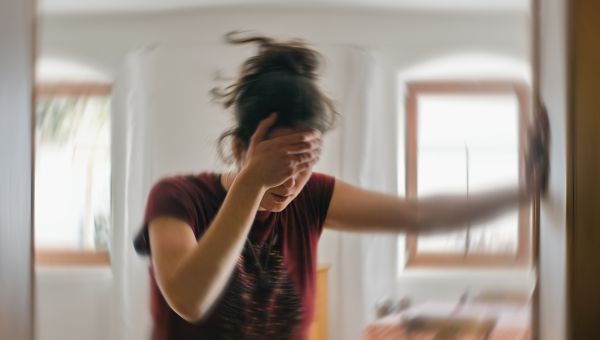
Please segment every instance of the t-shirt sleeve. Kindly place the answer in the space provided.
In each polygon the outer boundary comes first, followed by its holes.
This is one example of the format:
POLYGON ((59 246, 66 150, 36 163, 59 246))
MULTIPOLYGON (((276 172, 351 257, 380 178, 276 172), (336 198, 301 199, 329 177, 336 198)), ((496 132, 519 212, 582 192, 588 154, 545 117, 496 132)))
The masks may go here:
POLYGON ((173 217, 186 222, 193 230, 196 235, 195 227, 197 224, 197 209, 190 194, 186 189, 183 178, 166 178, 156 183, 150 191, 146 205, 142 227, 134 240, 134 247, 137 253, 141 255, 146 255, 151 254, 148 230, 149 223, 154 219, 160 217, 173 217))
POLYGON ((335 177, 320 173, 313 173, 308 183, 310 192, 309 198, 311 206, 315 215, 319 234, 322 233, 323 225, 326 219, 335 184, 335 177))

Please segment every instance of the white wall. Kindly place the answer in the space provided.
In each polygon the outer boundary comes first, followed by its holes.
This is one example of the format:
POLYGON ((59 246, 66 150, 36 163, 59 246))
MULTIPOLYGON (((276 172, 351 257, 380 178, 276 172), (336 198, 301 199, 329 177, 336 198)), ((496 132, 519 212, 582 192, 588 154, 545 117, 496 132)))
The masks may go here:
POLYGON ((108 339, 107 333, 110 327, 112 280, 112 273, 108 267, 90 268, 50 268, 38 267, 35 272, 36 276, 36 340, 98 339, 108 339))
MULTIPOLYGON (((210 10, 132 15, 43 16, 41 26, 41 50, 44 57, 72 59, 89 65, 113 77, 124 55, 130 50, 143 46, 156 44, 178 46, 194 44, 219 44, 223 33, 233 29, 254 29, 263 33, 305 38, 318 47, 342 45, 365 46, 378 50, 388 66, 390 74, 396 74, 430 59, 465 51, 493 53, 527 61, 528 49, 528 18, 523 14, 457 13, 413 12, 409 13, 364 11, 360 12, 295 10, 296 11, 214 9, 210 10)), ((85 288, 77 288, 85 278, 84 273, 79 280, 74 273, 62 278, 63 288, 76 293, 72 301, 95 306, 94 311, 110 307, 101 303, 106 282, 102 281, 95 296, 85 288)), ((338 233, 326 232, 320 245, 320 262, 332 264, 331 293, 340 284, 335 264, 338 260, 338 233)), ((54 292, 52 286, 40 276, 38 295, 47 305, 39 308, 39 333, 58 334, 61 330, 49 321, 52 299, 42 298, 54 292)), ((319 168, 334 175, 340 174, 340 135, 335 132, 326 139, 327 147, 319 168)), ((413 275, 398 281, 402 296, 423 294, 423 284, 413 275)), ((78 317, 76 304, 69 310, 60 310, 73 319, 78 317)), ((397 77, 389 76, 385 85, 395 91, 397 77)), ((523 274, 515 275, 514 285, 523 283, 523 274)), ((337 339, 336 329, 331 329, 331 339, 337 339)), ((331 315, 332 324, 337 325, 335 315, 331 315)), ((62 336, 66 340, 78 338, 62 336)), ((455 293, 449 288, 448 295, 455 293)), ((337 302, 333 296, 332 305, 337 302)), ((56 278, 55 284, 62 279, 56 278)))
POLYGON ((204 10, 133 15, 121 15, 43 16, 41 22, 41 52, 45 56, 71 57, 114 74, 124 55, 134 47, 156 44, 191 44, 220 43, 223 34, 233 29, 251 29, 266 33, 304 38, 315 44, 345 44, 375 47, 386 50, 386 54, 401 68, 428 58, 454 51, 479 50, 526 58, 528 42, 527 15, 504 13, 496 14, 471 12, 463 14, 459 13, 372 11, 321 11, 301 10, 279 11, 262 9, 258 10, 213 9, 204 10))
POLYGON ((402 274, 397 286, 397 296, 401 298, 405 297, 409 298, 413 304, 428 300, 458 301, 465 293, 472 297, 483 291, 500 291, 505 290, 513 292, 530 292, 535 281, 534 273, 527 270, 514 270, 506 269, 452 270, 435 270, 413 269, 402 274))

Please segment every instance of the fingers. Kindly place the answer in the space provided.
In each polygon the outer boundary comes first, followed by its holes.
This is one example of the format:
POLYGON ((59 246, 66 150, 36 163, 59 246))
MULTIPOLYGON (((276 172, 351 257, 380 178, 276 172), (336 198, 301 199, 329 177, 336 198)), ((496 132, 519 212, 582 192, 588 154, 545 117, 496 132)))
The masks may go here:
POLYGON ((314 164, 308 163, 304 163, 297 166, 296 171, 297 173, 301 173, 310 170, 314 164))
POLYGON ((546 148, 539 141, 534 139, 532 142, 526 155, 526 164, 525 162, 527 180, 532 189, 543 194, 547 188, 549 169, 549 161, 546 148))
POLYGON ((315 149, 311 151, 299 154, 291 155, 290 156, 290 160, 294 166, 303 165, 301 164, 309 163, 314 165, 319 159, 321 155, 321 150, 319 149, 315 149))
POLYGON ((299 144, 307 142, 311 142, 317 139, 321 139, 321 135, 320 131, 316 130, 311 130, 307 131, 299 132, 286 135, 282 136, 271 139, 272 142, 281 145, 290 145, 299 144))
POLYGON ((317 139, 314 139, 310 141, 298 143, 282 147, 288 155, 300 154, 310 152, 314 150, 318 150, 322 149, 323 144, 321 138, 317 139))
POLYGON ((308 170, 317 163, 320 158, 322 150, 322 145, 321 132, 317 130, 308 130, 289 134, 272 138, 262 143, 265 151, 277 153, 280 161, 282 161, 281 166, 286 169, 286 176, 293 176, 297 174, 308 170))
POLYGON ((526 170, 529 172, 536 170, 544 170, 544 167, 547 166, 548 160, 548 152, 547 147, 539 137, 539 136, 532 135, 525 151, 525 160, 526 170))
POLYGON ((543 194, 547 191, 549 172, 549 151, 550 131, 549 120, 546 108, 541 101, 537 104, 539 109, 536 112, 533 123, 528 130, 527 139, 527 143, 525 151, 525 169, 528 183, 534 190, 543 194))
POLYGON ((319 161, 321 154, 320 148, 319 150, 313 150, 312 152, 294 155, 289 156, 290 158, 290 166, 292 170, 292 175, 294 175, 308 171, 319 161))
POLYGON ((250 140, 251 144, 255 144, 264 140, 265 140, 267 134, 269 130, 277 120, 277 113, 273 112, 266 118, 261 121, 250 140))
POLYGON ((298 164, 295 168, 295 172, 298 173, 306 171, 312 168, 318 161, 320 157, 321 156, 317 156, 317 157, 310 158, 310 159, 304 162, 298 164))
POLYGON ((549 157, 550 133, 550 124, 548 115, 546 107, 543 103, 540 103, 538 113, 535 118, 536 134, 538 146, 541 155, 547 163, 549 157))
POLYGON ((314 166, 319 160, 321 155, 321 149, 314 149, 313 151, 298 154, 288 155, 283 156, 286 158, 281 165, 284 170, 285 168, 285 176, 290 177, 295 176, 300 173, 308 170, 314 166))
POLYGON ((546 107, 543 103, 540 103, 539 109, 535 118, 538 131, 540 131, 541 135, 543 139, 548 140, 550 136, 550 132, 549 119, 546 107))

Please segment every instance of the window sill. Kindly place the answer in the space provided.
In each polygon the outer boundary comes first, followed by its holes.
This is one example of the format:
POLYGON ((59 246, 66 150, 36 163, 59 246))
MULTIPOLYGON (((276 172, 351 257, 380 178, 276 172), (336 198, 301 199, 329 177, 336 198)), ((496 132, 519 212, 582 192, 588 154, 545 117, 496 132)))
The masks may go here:
POLYGON ((479 269, 457 268, 453 269, 435 268, 425 269, 406 269, 397 275, 395 285, 395 293, 397 297, 407 298, 414 303, 429 301, 457 301, 466 294, 473 295, 487 291, 498 291, 517 292, 525 294, 530 293, 536 279, 534 271, 530 269, 510 268, 495 269, 491 268, 479 269))
POLYGON ((110 254, 106 251, 89 251, 67 250, 46 250, 42 249, 35 251, 35 262, 36 266, 53 267, 101 267, 110 268, 110 254))
POLYGON ((111 267, 100 266, 94 267, 72 266, 36 266, 35 270, 36 280, 36 285, 46 287, 65 287, 65 285, 75 286, 89 284, 97 285, 99 283, 104 282, 108 283, 112 281, 113 275, 111 267))
POLYGON ((460 256, 444 255, 421 255, 413 259, 409 259, 405 266, 407 268, 454 268, 458 269, 462 268, 473 269, 484 269, 489 268, 508 269, 512 268, 521 269, 525 269, 529 267, 530 263, 529 259, 525 256, 476 256, 465 258, 460 256))
POLYGON ((455 278, 460 279, 465 279, 487 277, 501 277, 512 276, 527 277, 533 279, 535 274, 530 268, 524 267, 512 267, 484 268, 471 268, 467 267, 455 268, 435 268, 431 267, 427 268, 422 268, 407 267, 396 276, 400 279, 409 279, 413 278, 426 279, 442 278, 451 279, 455 278))

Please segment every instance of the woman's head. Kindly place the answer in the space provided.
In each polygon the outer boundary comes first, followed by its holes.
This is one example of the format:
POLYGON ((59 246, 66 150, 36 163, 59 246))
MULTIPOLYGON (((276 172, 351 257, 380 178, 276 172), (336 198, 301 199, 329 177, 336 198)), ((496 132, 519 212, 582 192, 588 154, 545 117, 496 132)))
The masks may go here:
POLYGON ((243 36, 239 33, 233 32, 226 35, 227 41, 233 44, 257 44, 258 53, 244 62, 237 80, 223 91, 213 90, 214 94, 223 101, 225 107, 234 109, 235 126, 221 135, 219 148, 221 156, 227 161, 241 163, 245 151, 248 147, 250 139, 260 122, 275 111, 278 118, 272 129, 300 130, 317 129, 323 133, 331 129, 337 115, 331 100, 321 92, 317 84, 320 55, 314 50, 308 47, 300 40, 281 42, 262 36, 243 36), (230 157, 224 156, 223 144, 228 137, 232 138, 232 152, 230 157))

